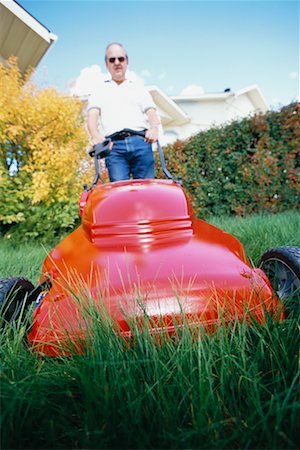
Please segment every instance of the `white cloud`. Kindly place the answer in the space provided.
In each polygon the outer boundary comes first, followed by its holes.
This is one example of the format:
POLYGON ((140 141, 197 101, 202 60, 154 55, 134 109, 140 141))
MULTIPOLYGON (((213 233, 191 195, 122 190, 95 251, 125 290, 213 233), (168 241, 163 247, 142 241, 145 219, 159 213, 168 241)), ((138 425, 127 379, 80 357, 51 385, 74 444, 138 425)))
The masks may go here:
POLYGON ((158 76, 158 79, 162 80, 163 79, 166 77, 166 73, 165 72, 161 72, 158 76))
POLYGON ((273 99, 272 97, 272 104, 280 103, 279 102, 279 98, 278 97, 274 97, 273 99))
POLYGON ((192 84, 187 86, 181 91, 180 95, 183 96, 187 96, 196 97, 201 95, 204 94, 204 90, 201 86, 192 84))
POLYGON ((72 95, 82 96, 86 96, 90 94, 94 90, 98 84, 102 82, 108 78, 108 74, 102 72, 101 68, 97 64, 92 66, 83 68, 81 71, 79 76, 74 80, 69 83, 70 91, 72 95))
POLYGON ((299 73, 295 71, 291 71, 293 72, 290 72, 289 76, 291 79, 295 79, 299 77, 299 73))
POLYGON ((271 104, 271 108, 279 108, 281 105, 280 101, 278 97, 274 97, 273 99, 272 97, 271 104))
POLYGON ((151 75, 150 71, 147 69, 143 69, 140 74, 141 78, 149 78, 151 75))
MULTIPOLYGON (((91 65, 93 66, 83 68, 80 73, 80 74, 76 79, 69 82, 69 90, 71 95, 75 95, 80 97, 84 97, 90 95, 97 87, 101 83, 105 80, 110 79, 110 74, 102 71, 101 67, 97 65, 91 65)), ((127 70, 126 77, 131 80, 144 84, 144 80, 133 71, 127 70)))
POLYGON ((169 85, 166 90, 167 93, 172 93, 173 92, 175 87, 173 86, 175 85, 169 85))

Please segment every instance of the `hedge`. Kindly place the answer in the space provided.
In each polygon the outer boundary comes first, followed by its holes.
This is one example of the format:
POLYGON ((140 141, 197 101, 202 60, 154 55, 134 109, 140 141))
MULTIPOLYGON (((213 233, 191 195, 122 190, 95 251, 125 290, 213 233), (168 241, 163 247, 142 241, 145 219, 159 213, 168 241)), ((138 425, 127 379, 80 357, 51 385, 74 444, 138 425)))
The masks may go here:
POLYGON ((182 177, 183 185, 198 216, 223 215, 243 215, 260 212, 270 212, 275 213, 291 209, 295 209, 299 206, 300 166, 300 103, 293 103, 277 111, 273 111, 229 123, 225 126, 212 128, 202 132, 184 141, 178 141, 164 148, 165 156, 168 168, 175 177, 182 177))

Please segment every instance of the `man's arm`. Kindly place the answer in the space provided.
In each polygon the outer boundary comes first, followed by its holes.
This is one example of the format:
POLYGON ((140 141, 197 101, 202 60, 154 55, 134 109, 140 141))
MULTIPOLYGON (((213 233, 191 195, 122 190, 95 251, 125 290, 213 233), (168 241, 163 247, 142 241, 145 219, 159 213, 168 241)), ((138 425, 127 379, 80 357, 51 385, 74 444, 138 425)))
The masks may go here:
MULTIPOLYGON (((92 109, 88 110, 87 117, 87 124, 91 139, 92 144, 95 145, 104 141, 105 137, 100 133, 98 129, 98 125, 100 114, 100 113, 99 109, 95 108, 90 108, 92 109)), ((106 169, 105 163, 103 159, 102 159, 99 166, 100 168, 100 172, 103 173, 106 169)), ((112 147, 112 142, 111 144, 111 149, 112 147)))
POLYGON ((100 110, 96 108, 92 108, 88 110, 87 117, 87 125, 91 138, 92 144, 94 145, 104 141, 105 137, 100 133, 98 129, 98 125, 100 114, 100 110))
POLYGON ((145 140, 150 143, 155 143, 158 139, 158 131, 160 123, 156 110, 153 108, 149 108, 146 112, 146 114, 148 118, 149 124, 149 128, 146 133, 145 140))

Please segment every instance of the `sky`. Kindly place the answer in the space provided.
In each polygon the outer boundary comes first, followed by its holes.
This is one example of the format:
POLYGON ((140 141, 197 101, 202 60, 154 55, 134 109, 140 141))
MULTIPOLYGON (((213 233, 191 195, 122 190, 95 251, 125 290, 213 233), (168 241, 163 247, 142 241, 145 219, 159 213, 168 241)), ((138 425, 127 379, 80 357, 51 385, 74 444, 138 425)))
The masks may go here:
POLYGON ((130 73, 148 85, 156 85, 170 96, 205 92, 210 93, 222 92, 229 87, 233 91, 257 84, 268 105, 275 109, 299 99, 299 0, 200 0, 186 1, 166 0, 162 1, 142 0, 137 1, 67 0, 17 0, 21 5, 53 33, 59 37, 40 63, 35 74, 35 82, 42 87, 51 85, 63 92, 70 92, 70 88, 85 82, 95 74, 101 76, 105 73, 104 52, 108 43, 117 41, 123 44, 128 53, 130 73))

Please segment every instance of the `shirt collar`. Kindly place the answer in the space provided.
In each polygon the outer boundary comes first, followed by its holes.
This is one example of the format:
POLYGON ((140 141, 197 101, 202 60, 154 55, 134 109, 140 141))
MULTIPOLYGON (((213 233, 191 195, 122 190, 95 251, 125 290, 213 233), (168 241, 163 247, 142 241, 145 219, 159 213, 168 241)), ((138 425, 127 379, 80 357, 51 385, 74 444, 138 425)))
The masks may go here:
MULTIPOLYGON (((110 83, 118 85, 118 83, 117 83, 113 80, 110 78, 103 81, 106 83, 110 83)), ((126 84, 132 83, 132 80, 130 80, 126 78, 122 84, 121 82, 121 85, 126 84)))

